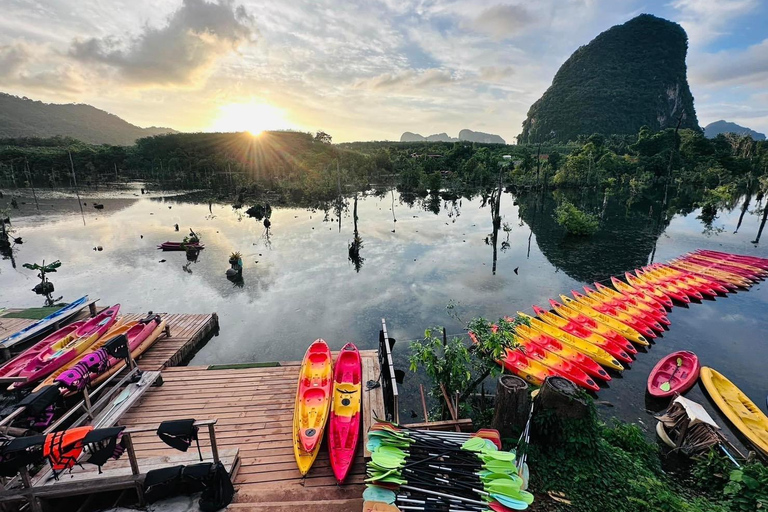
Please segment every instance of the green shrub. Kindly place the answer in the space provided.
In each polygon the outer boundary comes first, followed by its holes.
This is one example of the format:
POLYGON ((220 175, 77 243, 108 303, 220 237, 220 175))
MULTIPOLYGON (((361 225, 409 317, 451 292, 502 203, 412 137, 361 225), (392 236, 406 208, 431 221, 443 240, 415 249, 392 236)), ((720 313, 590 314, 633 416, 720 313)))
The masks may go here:
POLYGON ((598 230, 599 224, 598 218, 594 215, 584 212, 568 201, 564 201, 555 209, 555 218, 557 223, 564 228, 569 235, 582 236, 588 236, 592 235, 598 230))

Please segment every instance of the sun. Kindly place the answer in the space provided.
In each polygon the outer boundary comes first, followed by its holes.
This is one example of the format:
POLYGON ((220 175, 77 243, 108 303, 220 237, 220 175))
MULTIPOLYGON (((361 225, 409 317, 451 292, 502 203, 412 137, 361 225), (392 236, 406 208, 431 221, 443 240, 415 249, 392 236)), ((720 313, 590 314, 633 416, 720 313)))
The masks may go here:
POLYGON ((269 130, 277 130, 290 128, 290 124, 287 120, 283 110, 271 104, 255 101, 244 103, 233 103, 221 106, 218 115, 211 125, 211 131, 218 132, 247 132, 256 137, 269 130))

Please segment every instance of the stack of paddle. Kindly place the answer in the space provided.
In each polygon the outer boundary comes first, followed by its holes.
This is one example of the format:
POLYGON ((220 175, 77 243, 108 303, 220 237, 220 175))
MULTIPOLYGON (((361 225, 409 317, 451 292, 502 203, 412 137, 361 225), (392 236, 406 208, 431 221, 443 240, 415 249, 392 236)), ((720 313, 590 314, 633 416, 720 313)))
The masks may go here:
POLYGON ((518 474, 515 453, 502 451, 498 431, 483 430, 473 434, 440 432, 411 429, 387 422, 378 422, 369 430, 367 448, 372 453, 367 470, 367 488, 363 496, 372 511, 374 502, 382 504, 377 510, 387 510, 383 505, 396 505, 399 510, 409 511, 450 512, 467 512, 525 510, 533 501, 533 495, 524 490, 525 482, 518 474))

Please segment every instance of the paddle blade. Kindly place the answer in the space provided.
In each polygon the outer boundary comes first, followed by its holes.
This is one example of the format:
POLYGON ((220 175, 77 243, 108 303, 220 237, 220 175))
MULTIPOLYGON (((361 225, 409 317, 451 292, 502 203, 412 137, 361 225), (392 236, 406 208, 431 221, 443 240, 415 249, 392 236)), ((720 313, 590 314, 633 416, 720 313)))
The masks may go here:
POLYGON ((671 387, 671 385, 669 382, 665 382, 661 384, 660 387, 661 390, 666 392, 670 391, 671 387))
POLYGON ((396 496, 395 492, 388 490, 375 486, 367 486, 363 493, 363 500, 368 501, 382 502, 388 504, 392 504, 395 502, 396 496))

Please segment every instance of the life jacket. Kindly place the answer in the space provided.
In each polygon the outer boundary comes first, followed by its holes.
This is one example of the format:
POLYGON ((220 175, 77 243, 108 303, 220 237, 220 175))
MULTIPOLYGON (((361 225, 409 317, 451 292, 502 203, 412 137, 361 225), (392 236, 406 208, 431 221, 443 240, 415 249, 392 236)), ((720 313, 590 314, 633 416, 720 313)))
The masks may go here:
POLYGON ((159 426, 156 433, 165 444, 185 453, 191 444, 192 440, 196 442, 201 462, 203 460, 200 448, 198 436, 198 427, 194 425, 196 419, 183 419, 179 420, 171 420, 162 422, 159 426))
POLYGON ((53 419, 56 401, 61 397, 58 386, 52 385, 44 387, 37 391, 29 394, 18 404, 18 407, 25 407, 25 413, 28 413, 27 422, 30 427, 37 430, 41 430, 48 426, 53 419))
POLYGON ((82 443, 86 452, 91 454, 85 462, 96 465, 100 475, 102 472, 101 467, 111 458, 116 460, 121 456, 125 449, 122 438, 119 445, 117 441, 125 427, 123 426, 100 429, 95 429, 90 432, 83 438, 82 443))
POLYGON ((105 343, 103 347, 109 355, 117 359, 122 359, 127 358, 129 354, 128 343, 128 339, 125 333, 114 337, 105 343))
POLYGON ((43 446, 46 436, 42 435, 36 435, 11 439, 4 441, 0 446, 0 476, 7 477, 12 477, 16 475, 20 469, 29 464, 35 463, 43 459, 43 446))
POLYGON ((90 372, 86 366, 80 361, 78 364, 57 376, 54 381, 59 386, 74 392, 85 389, 88 385, 90 381, 90 372))
POLYGON ((58 474, 64 470, 72 468, 76 463, 83 450, 84 446, 83 440, 87 434, 93 430, 93 426, 85 426, 48 434, 45 439, 43 454, 49 461, 53 470, 54 478, 58 479, 58 474))

